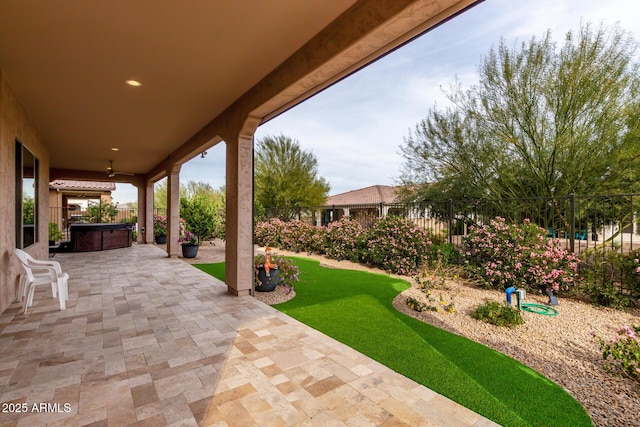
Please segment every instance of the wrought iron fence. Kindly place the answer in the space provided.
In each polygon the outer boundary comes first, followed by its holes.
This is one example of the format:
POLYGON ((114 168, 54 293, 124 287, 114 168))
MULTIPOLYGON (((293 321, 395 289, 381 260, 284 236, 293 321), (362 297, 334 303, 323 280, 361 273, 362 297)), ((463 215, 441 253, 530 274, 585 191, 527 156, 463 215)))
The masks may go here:
MULTIPOLYGON (((84 208, 77 206, 69 207, 49 207, 49 223, 55 223, 63 235, 63 240, 69 240, 69 228, 72 224, 79 223, 128 223, 133 224, 137 223, 138 213, 137 208, 117 208, 111 211, 84 208)), ((154 210, 154 215, 165 215, 167 210, 159 208, 154 210)))
POLYGON ((547 231, 547 236, 560 239, 566 249, 578 253, 588 248, 606 248, 623 252, 640 247, 640 194, 618 194, 614 195, 580 196, 572 195, 563 197, 543 198, 487 199, 434 201, 417 204, 395 204, 373 203, 369 204, 324 206, 290 209, 265 209, 264 218, 298 219, 312 225, 322 226, 346 216, 356 219, 365 227, 370 227, 377 218, 393 215, 409 219, 420 227, 443 235, 452 243, 459 244, 472 226, 480 226, 499 216, 517 224, 527 218, 547 231))

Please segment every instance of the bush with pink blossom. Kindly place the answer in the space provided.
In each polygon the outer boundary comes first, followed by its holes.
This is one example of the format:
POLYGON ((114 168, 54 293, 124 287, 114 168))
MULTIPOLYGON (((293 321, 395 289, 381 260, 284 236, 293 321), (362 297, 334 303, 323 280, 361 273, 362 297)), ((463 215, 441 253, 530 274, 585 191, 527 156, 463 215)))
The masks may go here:
POLYGON ((282 243, 281 237, 283 233, 282 232, 286 225, 286 222, 277 218, 273 218, 269 220, 256 223, 254 227, 254 242, 260 246, 269 246, 280 247, 282 243))
POLYGON ((410 275, 416 273, 425 261, 428 250, 432 243, 431 235, 423 229, 418 227, 409 221, 398 217, 390 216, 376 221, 372 228, 367 231, 365 250, 363 254, 363 261, 393 273, 404 275, 410 275))
POLYGON ((466 267, 472 277, 480 279, 486 286, 501 289, 514 286, 531 290, 550 289, 557 291, 565 291, 578 282, 578 268, 579 258, 563 249, 559 240, 547 238, 547 231, 525 219, 522 224, 508 224, 504 218, 497 217, 488 224, 471 227, 469 235, 463 239, 463 254, 466 267))
POLYGON ((280 248, 298 252, 303 251, 319 250, 324 243, 321 229, 312 225, 310 225, 300 220, 294 219, 285 223, 281 231, 280 240, 280 248))
POLYGON ((633 327, 624 326, 617 331, 616 337, 608 341, 592 332, 592 335, 599 344, 601 350, 608 370, 612 371, 617 371, 630 378, 640 381, 640 343, 638 335, 640 332, 640 327, 635 326, 633 327))
POLYGON ((332 222, 327 225, 325 234, 326 242, 326 255, 330 258, 341 260, 349 260, 355 262, 361 262, 362 246, 365 230, 358 221, 349 217, 344 217, 337 221, 332 222))

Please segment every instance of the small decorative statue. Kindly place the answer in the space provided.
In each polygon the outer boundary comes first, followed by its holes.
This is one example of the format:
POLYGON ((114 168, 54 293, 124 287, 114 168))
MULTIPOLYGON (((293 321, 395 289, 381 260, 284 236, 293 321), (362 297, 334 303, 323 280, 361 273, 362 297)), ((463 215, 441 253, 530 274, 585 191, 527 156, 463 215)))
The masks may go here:
POLYGON ((266 277, 270 277, 270 269, 274 268, 278 268, 276 264, 272 263, 271 258, 271 249, 268 245, 265 249, 266 259, 264 263, 264 267, 266 275, 266 277))

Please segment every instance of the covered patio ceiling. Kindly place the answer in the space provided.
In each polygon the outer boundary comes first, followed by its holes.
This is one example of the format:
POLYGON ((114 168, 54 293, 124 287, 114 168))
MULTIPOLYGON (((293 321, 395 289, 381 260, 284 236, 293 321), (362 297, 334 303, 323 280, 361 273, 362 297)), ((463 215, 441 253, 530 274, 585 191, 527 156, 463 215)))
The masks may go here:
POLYGON ((23 0, 3 0, 0 4, 0 69, 31 117, 49 149, 52 178, 95 178, 104 175, 111 159, 115 170, 132 173, 149 180, 159 177, 165 160, 186 161, 204 147, 213 145, 221 140, 201 131, 221 114, 231 112, 241 100, 252 99, 252 112, 261 122, 278 114, 477 2, 473 0, 400 0, 392 2, 377 0, 310 0, 228 1, 194 0, 183 2, 168 0, 113 1, 109 0, 63 0, 55 1, 23 0), (124 82, 131 79, 141 82, 141 87, 130 87, 124 82), (55 174, 54 170, 66 170, 66 174, 55 174))

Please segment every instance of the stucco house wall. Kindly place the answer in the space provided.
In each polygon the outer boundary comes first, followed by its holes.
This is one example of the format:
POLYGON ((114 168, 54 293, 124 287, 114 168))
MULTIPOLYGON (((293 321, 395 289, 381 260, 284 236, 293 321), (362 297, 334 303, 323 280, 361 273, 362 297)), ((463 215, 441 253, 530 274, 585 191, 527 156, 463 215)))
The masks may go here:
POLYGON ((40 259, 48 257, 48 242, 47 237, 49 197, 48 193, 49 169, 49 153, 27 112, 14 93, 5 77, 4 73, 0 69, 0 312, 4 311, 11 303, 15 299, 18 276, 21 271, 21 267, 13 252, 16 245, 15 232, 16 223, 15 216, 15 144, 16 138, 33 153, 39 160, 38 200, 39 199, 37 222, 39 241, 25 250, 33 256, 40 259))

